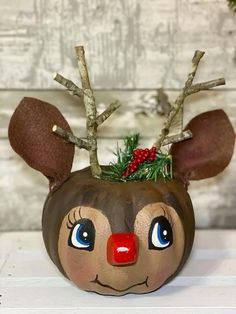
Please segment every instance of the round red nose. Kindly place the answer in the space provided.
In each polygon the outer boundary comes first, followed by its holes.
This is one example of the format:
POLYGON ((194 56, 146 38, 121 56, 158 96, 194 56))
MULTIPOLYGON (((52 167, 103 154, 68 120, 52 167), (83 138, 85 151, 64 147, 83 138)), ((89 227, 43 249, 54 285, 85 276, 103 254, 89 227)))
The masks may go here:
POLYGON ((138 245, 137 236, 133 233, 115 233, 117 234, 112 234, 109 238, 107 244, 107 259, 110 264, 116 266, 131 264, 135 263, 137 258, 137 243, 138 245))

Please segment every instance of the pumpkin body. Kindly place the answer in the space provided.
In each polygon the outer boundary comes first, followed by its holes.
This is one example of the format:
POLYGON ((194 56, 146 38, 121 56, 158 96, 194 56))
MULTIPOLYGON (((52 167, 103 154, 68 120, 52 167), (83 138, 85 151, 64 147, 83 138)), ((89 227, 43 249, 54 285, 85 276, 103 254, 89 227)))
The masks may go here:
POLYGON ((156 290, 179 272, 190 254, 194 236, 194 215, 191 201, 183 183, 177 179, 169 180, 120 182, 113 182, 97 179, 91 176, 90 167, 71 174, 67 181, 57 190, 49 193, 44 207, 42 223, 44 240, 49 256, 62 273, 82 289, 108 295, 122 295, 128 293, 144 293, 156 290))
MULTIPOLYGON (((9 139, 13 148, 30 166, 44 174, 49 180, 50 192, 45 203, 42 220, 44 241, 50 257, 62 273, 82 289, 108 295, 122 295, 128 293, 144 293, 156 290, 177 275, 186 261, 191 251, 194 235, 194 217, 192 204, 186 189, 190 180, 197 180, 212 177, 223 171, 230 161, 234 150, 235 132, 226 114, 221 110, 215 110, 203 113, 192 119, 186 127, 193 133, 193 139, 173 144, 170 150, 173 161, 173 171, 168 175, 165 171, 170 165, 172 159, 168 156, 160 156, 160 152, 156 152, 157 147, 153 146, 150 150, 136 149, 138 142, 138 135, 125 139, 121 166, 118 159, 118 166, 114 179, 123 179, 134 172, 142 162, 144 166, 140 175, 128 179, 136 180, 127 182, 100 180, 92 177, 90 167, 70 174, 74 153, 74 146, 64 141, 61 136, 70 142, 71 130, 68 123, 56 107, 37 99, 24 98, 15 111, 9 124, 9 139), (173 172, 176 179, 159 179, 155 181, 147 181, 148 178, 157 178, 160 169, 160 177, 170 177, 173 172), (57 133, 53 133, 56 124, 57 133), (124 151, 127 159, 123 160, 124 151), (162 161, 158 166, 156 161, 162 161)), ((94 146, 87 146, 88 142, 82 141, 79 146, 90 150, 90 161, 96 161, 96 153, 91 159, 94 146)), ((94 120, 96 129, 99 125, 98 120, 106 119, 108 112, 94 120)), ((106 173, 111 173, 112 165, 106 173)), ((87 125, 92 122, 88 118, 87 125)))

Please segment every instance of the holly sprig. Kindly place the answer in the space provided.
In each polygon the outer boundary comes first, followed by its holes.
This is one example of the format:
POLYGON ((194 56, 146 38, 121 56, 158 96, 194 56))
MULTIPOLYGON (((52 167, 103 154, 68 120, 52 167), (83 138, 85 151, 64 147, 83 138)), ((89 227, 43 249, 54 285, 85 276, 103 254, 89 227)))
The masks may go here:
POLYGON ((156 151, 156 147, 154 145, 151 149, 145 148, 146 149, 137 148, 139 143, 139 135, 140 134, 136 133, 125 137, 124 141, 123 148, 117 146, 117 150, 115 154, 117 157, 117 161, 110 163, 108 170, 103 170, 103 177, 106 179, 116 181, 125 181, 151 180, 156 180, 160 178, 171 179, 172 177, 172 160, 171 155, 163 153, 160 151, 156 151))

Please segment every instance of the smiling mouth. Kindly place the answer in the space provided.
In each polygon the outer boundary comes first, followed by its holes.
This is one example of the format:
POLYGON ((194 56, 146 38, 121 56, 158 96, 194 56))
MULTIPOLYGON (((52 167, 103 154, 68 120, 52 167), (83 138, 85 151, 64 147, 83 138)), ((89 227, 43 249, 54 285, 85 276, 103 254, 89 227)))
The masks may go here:
POLYGON ((103 287, 112 289, 113 290, 119 292, 124 292, 134 287, 144 285, 145 283, 146 287, 150 287, 148 285, 148 275, 144 281, 136 284, 134 284, 125 289, 117 289, 109 285, 105 284, 102 283, 98 278, 98 274, 97 274, 94 280, 90 281, 93 283, 95 283, 103 287))

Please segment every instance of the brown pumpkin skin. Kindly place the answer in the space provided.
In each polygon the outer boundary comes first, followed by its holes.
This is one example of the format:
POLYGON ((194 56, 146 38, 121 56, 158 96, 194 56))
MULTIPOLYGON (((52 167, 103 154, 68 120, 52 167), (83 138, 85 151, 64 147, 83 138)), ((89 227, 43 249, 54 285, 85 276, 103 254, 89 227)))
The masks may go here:
POLYGON ((82 289, 108 295, 123 295, 129 293, 147 293, 155 290, 177 275, 185 263, 191 251, 194 235, 195 224, 192 203, 183 183, 179 179, 153 181, 113 182, 96 179, 91 176, 90 169, 86 168, 71 174, 67 181, 57 190, 49 193, 44 207, 42 223, 44 241, 49 255, 60 271, 82 289), (137 260, 130 265, 111 265, 107 259, 107 242, 110 234, 127 233, 135 233, 138 239, 138 245, 137 260), (81 218, 91 219, 95 229, 95 238, 93 250, 89 251, 72 247, 67 244, 71 233, 67 223, 76 221, 81 218), (150 249, 148 244, 150 237, 149 233, 153 219, 164 215, 172 226, 173 242, 170 246, 162 250, 150 249))

